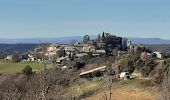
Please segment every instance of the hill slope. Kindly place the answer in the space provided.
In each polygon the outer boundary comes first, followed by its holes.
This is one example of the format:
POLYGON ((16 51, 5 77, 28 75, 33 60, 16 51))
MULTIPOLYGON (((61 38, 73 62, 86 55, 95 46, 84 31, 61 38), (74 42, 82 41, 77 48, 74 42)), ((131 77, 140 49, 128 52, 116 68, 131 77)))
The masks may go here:
POLYGON ((168 40, 157 38, 130 38, 133 44, 170 44, 170 40, 168 40))
POLYGON ((37 44, 0 44, 0 51, 11 52, 16 51, 23 52, 30 51, 34 51, 34 49, 39 45, 37 44))

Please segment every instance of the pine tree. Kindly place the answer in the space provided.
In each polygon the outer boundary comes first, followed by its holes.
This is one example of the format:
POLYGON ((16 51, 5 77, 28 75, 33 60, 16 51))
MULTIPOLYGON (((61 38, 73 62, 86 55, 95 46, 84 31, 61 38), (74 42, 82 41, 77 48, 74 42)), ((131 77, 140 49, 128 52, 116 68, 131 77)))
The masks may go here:
POLYGON ((98 41, 101 41, 101 37, 99 33, 98 37, 98 41))
POLYGON ((103 32, 102 35, 102 41, 105 41, 105 32, 103 32))
POLYGON ((84 41, 83 39, 84 43, 88 43, 86 42, 90 41, 90 39, 89 35, 85 35, 84 37, 84 41))

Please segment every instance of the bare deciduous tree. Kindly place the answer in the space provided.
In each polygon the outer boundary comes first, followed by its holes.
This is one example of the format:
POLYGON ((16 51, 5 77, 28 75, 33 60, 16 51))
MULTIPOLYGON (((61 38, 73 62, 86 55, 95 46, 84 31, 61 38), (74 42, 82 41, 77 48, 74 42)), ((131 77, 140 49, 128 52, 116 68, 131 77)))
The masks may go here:
POLYGON ((161 94, 158 98, 158 100, 170 100, 170 67, 166 73, 165 71, 164 78, 162 84, 162 90, 161 94))

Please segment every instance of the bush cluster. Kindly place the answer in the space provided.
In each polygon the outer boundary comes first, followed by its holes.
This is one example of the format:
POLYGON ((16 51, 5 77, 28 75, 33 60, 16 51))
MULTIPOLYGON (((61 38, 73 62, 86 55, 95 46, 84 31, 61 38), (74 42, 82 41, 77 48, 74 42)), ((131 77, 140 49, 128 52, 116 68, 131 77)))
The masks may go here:
POLYGON ((28 65, 24 67, 22 71, 23 74, 27 75, 31 75, 33 72, 32 73, 32 68, 28 65))
POLYGON ((120 67, 120 72, 125 71, 129 71, 127 72, 133 73, 134 70, 136 70, 140 72, 141 72, 142 75, 146 77, 149 75, 152 70, 154 70, 154 68, 155 68, 157 64, 154 59, 148 59, 144 61, 141 59, 140 60, 140 56, 139 54, 135 54, 133 55, 129 55, 124 58, 122 63, 120 67))

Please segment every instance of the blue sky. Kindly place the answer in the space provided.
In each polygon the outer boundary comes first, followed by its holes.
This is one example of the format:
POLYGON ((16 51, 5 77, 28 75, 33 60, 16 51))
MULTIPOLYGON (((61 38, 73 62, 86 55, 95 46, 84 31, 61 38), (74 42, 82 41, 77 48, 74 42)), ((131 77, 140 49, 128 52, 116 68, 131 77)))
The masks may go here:
POLYGON ((132 37, 155 37, 159 38, 170 39, 170 0, 0 0, 0 38, 21 38, 44 37, 53 37, 74 36, 88 34, 95 35, 104 31, 121 36, 132 37))

